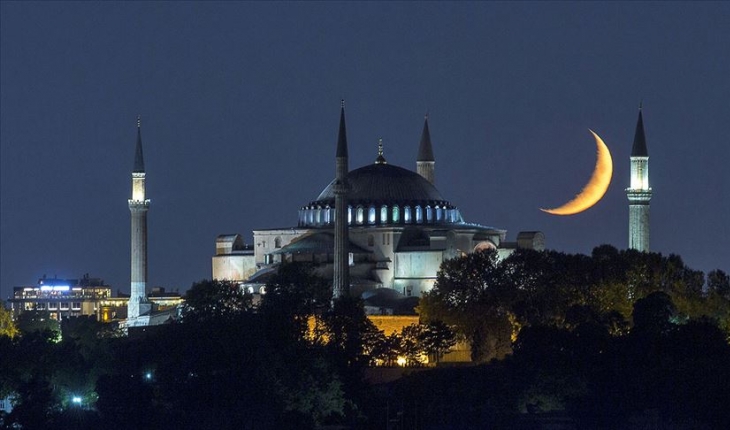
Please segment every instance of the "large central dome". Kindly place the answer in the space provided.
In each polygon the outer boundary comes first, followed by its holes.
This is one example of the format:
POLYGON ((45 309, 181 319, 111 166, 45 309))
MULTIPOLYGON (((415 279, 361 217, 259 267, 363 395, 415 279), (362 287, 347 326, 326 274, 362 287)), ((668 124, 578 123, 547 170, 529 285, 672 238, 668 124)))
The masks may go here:
MULTIPOLYGON (((464 222, 458 209, 445 200, 436 188, 427 180, 417 173, 385 162, 381 155, 376 163, 359 168, 348 173, 347 178, 349 189, 347 196, 348 225, 388 225, 411 224, 451 224, 464 222)), ((316 199, 300 209, 299 216, 299 225, 313 227, 331 226, 334 221, 335 189, 335 179, 320 194, 316 199)))
MULTIPOLYGON (((445 203, 443 198, 437 189, 420 175, 412 171, 393 165, 376 163, 359 168, 350 172, 347 177, 350 188, 347 198, 350 205, 377 203, 391 204, 410 204, 419 203, 426 204, 445 203)), ((333 204, 335 196, 333 189, 334 179, 320 194, 316 202, 333 204)))

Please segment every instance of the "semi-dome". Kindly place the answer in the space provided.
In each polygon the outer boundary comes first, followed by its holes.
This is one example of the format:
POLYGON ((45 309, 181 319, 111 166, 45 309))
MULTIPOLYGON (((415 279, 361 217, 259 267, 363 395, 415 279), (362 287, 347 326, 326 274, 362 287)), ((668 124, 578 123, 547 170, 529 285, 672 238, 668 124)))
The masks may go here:
MULTIPOLYGON (((439 190, 419 174, 401 167, 381 162, 377 162, 349 172, 347 176, 349 191, 347 196, 348 210, 348 220, 350 225, 437 224, 446 224, 463 222, 458 210, 441 196, 439 190)), ((335 192, 334 194, 334 179, 320 194, 316 199, 302 208, 299 215, 299 226, 330 226, 334 220, 335 192)))

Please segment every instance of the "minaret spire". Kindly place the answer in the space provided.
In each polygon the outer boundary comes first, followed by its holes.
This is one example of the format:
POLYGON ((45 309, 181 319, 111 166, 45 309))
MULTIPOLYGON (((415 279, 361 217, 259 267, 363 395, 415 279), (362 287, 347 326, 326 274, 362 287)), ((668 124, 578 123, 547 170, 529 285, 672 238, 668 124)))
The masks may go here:
POLYGON ((127 201, 131 215, 131 281, 130 286, 131 292, 128 307, 128 326, 146 325, 139 317, 147 313, 150 307, 146 298, 147 268, 147 212, 151 201, 146 198, 146 189, 145 184, 146 176, 143 158, 141 135, 141 119, 138 115, 137 122, 137 138, 132 176, 132 197, 127 201))
POLYGON ((142 116, 138 115, 137 120, 137 140, 135 153, 133 173, 145 173, 143 154, 142 148, 141 133, 141 117, 142 116))
POLYGON ((335 200, 335 232, 334 255, 333 300, 349 294, 349 236, 347 194, 349 190, 349 185, 347 181, 347 175, 349 171, 348 162, 348 154, 345 119, 344 101, 342 99, 338 138, 336 152, 336 177, 334 186, 335 200))
POLYGON ((417 159, 417 173, 434 185, 435 180, 435 159, 433 153, 428 123, 428 114, 425 115, 424 123, 417 159))
POLYGON ((649 184, 648 162, 649 158, 643 122, 642 103, 639 103, 639 112, 630 159, 631 169, 630 187, 626 190, 629 203, 629 248, 645 252, 649 252, 649 213, 652 190, 649 184))

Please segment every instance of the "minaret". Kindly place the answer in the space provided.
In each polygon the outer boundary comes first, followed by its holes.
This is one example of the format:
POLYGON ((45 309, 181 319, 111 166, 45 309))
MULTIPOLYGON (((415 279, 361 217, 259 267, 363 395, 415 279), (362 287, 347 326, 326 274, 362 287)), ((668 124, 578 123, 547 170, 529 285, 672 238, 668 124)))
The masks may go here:
POLYGON ((626 191, 629 202, 629 248, 644 252, 649 252, 649 213, 652 190, 649 185, 648 163, 649 159, 643 124, 642 107, 640 103, 638 120, 631 155, 631 178, 630 187, 626 191))
POLYGON ((146 302, 147 260, 147 213, 150 203, 145 194, 145 172, 141 139, 141 117, 137 118, 137 138, 134 163, 132 174, 132 198, 127 201, 131 214, 131 293, 128 306, 128 319, 132 320, 140 317, 140 303, 146 302))
POLYGON ((432 148, 428 124, 428 114, 425 117, 424 125, 420 142, 417 160, 417 173, 434 185, 435 180, 435 161, 432 148))
POLYGON ((347 205, 347 195, 349 188, 347 181, 348 167, 348 152, 345 121, 344 100, 342 100, 338 139, 336 153, 336 178, 333 190, 335 194, 335 223, 334 264, 333 291, 333 300, 349 294, 349 237, 347 205))

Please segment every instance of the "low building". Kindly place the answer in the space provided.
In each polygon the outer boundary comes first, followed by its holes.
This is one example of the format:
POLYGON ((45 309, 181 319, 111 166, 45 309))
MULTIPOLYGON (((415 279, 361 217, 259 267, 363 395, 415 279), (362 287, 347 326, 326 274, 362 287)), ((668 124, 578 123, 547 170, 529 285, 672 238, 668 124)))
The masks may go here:
MULTIPOLYGON (((13 297, 9 301, 14 319, 26 311, 48 311, 51 318, 58 320, 81 316, 95 316, 98 321, 107 322, 118 321, 126 319, 128 315, 129 296, 120 294, 117 298, 112 295, 112 287, 105 284, 102 278, 92 278, 87 274, 80 279, 40 278, 36 286, 26 286, 14 287, 13 297)), ((164 288, 156 287, 146 296, 154 312, 170 314, 184 301, 178 292, 167 292, 164 288)))
POLYGON ((25 311, 47 311, 53 319, 60 320, 70 317, 96 315, 99 319, 100 302, 112 297, 112 288, 104 283, 103 279, 90 277, 87 273, 80 279, 68 279, 48 278, 44 275, 35 286, 26 286, 14 287, 13 296, 9 301, 13 313, 13 317, 16 318, 25 311))

